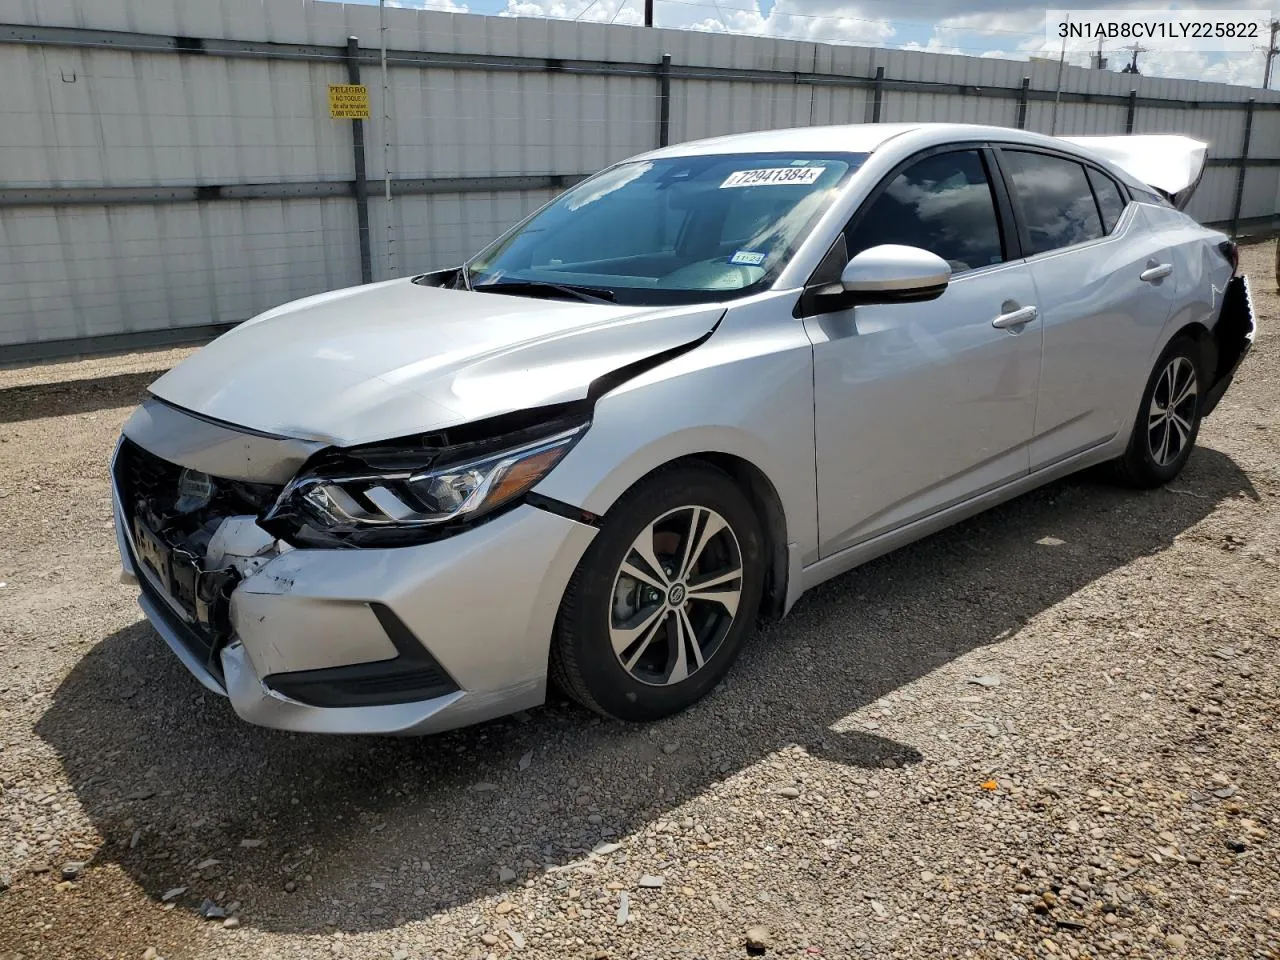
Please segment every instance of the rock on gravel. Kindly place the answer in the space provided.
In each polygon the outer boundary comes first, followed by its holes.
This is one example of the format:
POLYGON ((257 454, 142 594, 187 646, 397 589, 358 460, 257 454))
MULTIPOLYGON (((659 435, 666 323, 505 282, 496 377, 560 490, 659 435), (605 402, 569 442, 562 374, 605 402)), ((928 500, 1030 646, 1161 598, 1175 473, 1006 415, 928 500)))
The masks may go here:
POLYGON ((768 928, 760 925, 754 925, 747 928, 744 937, 746 947, 751 950, 757 950, 762 951, 767 949, 770 945, 770 936, 768 928))

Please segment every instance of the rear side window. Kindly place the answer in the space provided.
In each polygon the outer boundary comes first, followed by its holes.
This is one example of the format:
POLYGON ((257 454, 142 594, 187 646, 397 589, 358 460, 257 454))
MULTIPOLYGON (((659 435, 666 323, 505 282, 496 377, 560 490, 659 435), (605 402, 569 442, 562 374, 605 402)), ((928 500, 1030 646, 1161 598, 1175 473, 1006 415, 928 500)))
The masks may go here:
POLYGON ((1001 160, 1007 167, 1012 180, 1015 199, 1020 206, 1028 233, 1029 247, 1023 253, 1028 256, 1100 238, 1105 233, 1084 166, 1076 162, 1051 155, 1006 149, 1001 153, 1001 160))
POLYGON ((1126 204, 1118 186, 1111 178, 1090 167, 1087 172, 1098 204, 1105 233, 1111 234, 1126 204))
POLYGON ((947 260, 955 273, 1003 262, 1001 238, 992 191, 982 159, 977 151, 967 150, 935 155, 919 160, 893 179, 886 188, 852 223, 846 239, 850 256, 880 244, 899 244, 923 248, 947 260))

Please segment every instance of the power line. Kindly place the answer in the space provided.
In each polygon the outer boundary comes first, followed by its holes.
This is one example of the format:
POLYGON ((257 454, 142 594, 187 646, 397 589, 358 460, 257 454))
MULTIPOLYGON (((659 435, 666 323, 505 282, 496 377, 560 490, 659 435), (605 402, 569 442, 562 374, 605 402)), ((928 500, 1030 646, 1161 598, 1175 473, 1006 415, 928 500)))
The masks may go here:
POLYGON ((613 25, 622 11, 626 8, 628 0, 620 0, 613 15, 608 22, 609 25, 613 25))
MULTIPOLYGON (((924 52, 946 53, 957 51, 980 54, 999 53, 1003 55, 1029 52, 1025 50, 1009 51, 991 47, 963 46, 947 43, 943 49, 932 49, 918 42, 893 42, 874 37, 858 38, 844 34, 827 32, 788 37, 774 32, 767 35, 784 39, 818 41, 832 40, 869 46, 924 52)), ((859 17, 839 17, 783 12, 778 12, 777 17, 823 22, 835 25, 855 23, 863 23, 876 25, 889 24, 902 27, 954 30, 965 32, 982 33, 976 29, 943 27, 939 28, 935 25, 902 21, 888 21, 859 17)), ((724 24, 723 14, 728 11, 747 13, 756 12, 737 7, 724 7, 700 0, 657 0, 657 2, 704 9, 715 12, 717 21, 724 24)), ((749 30, 728 30, 726 24, 726 32, 753 35, 749 30)), ((1037 34, 1013 34, 1019 36, 1040 36, 1037 34)), ((762 25, 770 18, 761 18, 762 25)), ((646 0, 647 5, 655 0, 646 0)))
MULTIPOLYGON (((985 35, 1005 35, 1026 38, 1043 38, 1041 33, 992 28, 943 25, 933 23, 882 18, 809 14, 777 10, 775 6, 768 17, 760 16, 763 21, 773 17, 834 22, 849 22, 915 28, 925 28, 936 31, 947 31, 985 35)), ((700 0, 656 0, 660 3, 699 7, 711 9, 711 4, 700 0)), ((759 15, 759 7, 747 7, 724 6, 723 10, 759 15)))

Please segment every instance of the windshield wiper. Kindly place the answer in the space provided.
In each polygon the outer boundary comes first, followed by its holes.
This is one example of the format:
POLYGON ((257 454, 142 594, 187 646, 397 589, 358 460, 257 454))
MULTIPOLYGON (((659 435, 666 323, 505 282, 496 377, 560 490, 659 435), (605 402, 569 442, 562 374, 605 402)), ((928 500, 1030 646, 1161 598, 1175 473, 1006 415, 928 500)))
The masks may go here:
POLYGON ((610 304, 616 302, 616 295, 608 289, 562 284, 540 281, 519 280, 521 281, 495 282, 473 285, 471 289, 478 292, 491 292, 513 294, 517 295, 522 293, 536 295, 540 293, 556 293, 586 302, 605 304, 610 304))

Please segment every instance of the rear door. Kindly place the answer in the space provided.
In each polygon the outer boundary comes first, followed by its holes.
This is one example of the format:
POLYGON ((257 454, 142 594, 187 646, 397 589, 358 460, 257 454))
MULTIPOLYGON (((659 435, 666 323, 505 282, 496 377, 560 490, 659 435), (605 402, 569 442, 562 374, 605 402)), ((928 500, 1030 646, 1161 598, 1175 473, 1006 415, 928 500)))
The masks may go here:
POLYGON ((990 153, 976 147, 936 152, 909 161, 885 179, 852 220, 844 235, 849 256, 882 243, 906 244, 930 250, 952 263, 953 276, 942 296, 930 302, 863 305, 805 318, 806 329, 813 343, 820 553, 825 557, 1026 475, 1041 357, 1041 331, 1035 316, 1034 286, 1012 240, 1006 197, 991 175, 990 153))
POLYGON ((1043 362, 1029 463, 1033 471, 1101 444, 1132 427, 1134 395, 1147 375, 1151 353, 1171 312, 1176 282, 1172 277, 1176 264, 1166 239, 1148 226, 1141 204, 1130 203, 1124 188, 1099 168, 1050 151, 1005 145, 996 153, 1019 218, 1022 247, 1035 289, 1043 332, 1043 362))

